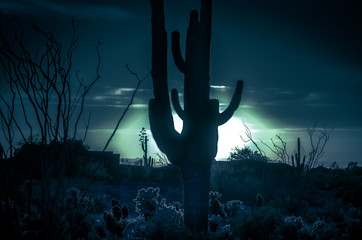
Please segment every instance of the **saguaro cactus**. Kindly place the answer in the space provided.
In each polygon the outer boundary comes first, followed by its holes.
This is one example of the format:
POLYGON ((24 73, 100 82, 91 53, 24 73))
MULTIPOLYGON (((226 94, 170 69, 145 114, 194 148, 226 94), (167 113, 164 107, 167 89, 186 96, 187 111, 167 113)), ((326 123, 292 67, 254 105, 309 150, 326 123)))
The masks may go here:
MULTIPOLYGON (((143 154, 143 166, 146 167, 153 167, 154 163, 154 159, 150 156, 148 156, 148 142, 149 140, 146 131, 145 127, 144 129, 143 127, 139 134, 140 138, 139 140, 142 148, 143 154)), ((141 164, 142 166, 142 163, 141 164)))
POLYGON ((209 69, 210 55, 211 23, 211 0, 201 0, 200 20, 197 11, 191 11, 189 25, 187 33, 185 61, 182 56, 179 43, 180 35, 178 31, 172 32, 172 51, 175 63, 178 68, 184 75, 184 110, 180 104, 177 90, 173 89, 171 93, 172 104, 179 117, 183 120, 183 127, 181 135, 175 130, 171 110, 167 80, 167 37, 165 26, 163 0, 150 0, 152 11, 152 72, 154 96, 149 103, 149 117, 152 134, 160 150, 165 153, 171 163, 180 167, 182 172, 184 190, 184 219, 186 227, 200 232, 207 230, 208 218, 208 199, 210 180, 210 173, 211 165, 217 153, 218 127, 228 121, 238 107, 241 99, 243 84, 242 80, 237 82, 236 89, 229 106, 223 112, 219 113, 219 100, 209 99, 210 85, 209 69))
POLYGON ((295 153, 295 159, 293 155, 291 156, 292 160, 292 166, 297 168, 298 169, 302 169, 300 170, 304 169, 305 165, 306 156, 303 157, 303 161, 301 158, 300 147, 301 149, 300 144, 300 138, 298 138, 297 141, 297 153, 295 153))

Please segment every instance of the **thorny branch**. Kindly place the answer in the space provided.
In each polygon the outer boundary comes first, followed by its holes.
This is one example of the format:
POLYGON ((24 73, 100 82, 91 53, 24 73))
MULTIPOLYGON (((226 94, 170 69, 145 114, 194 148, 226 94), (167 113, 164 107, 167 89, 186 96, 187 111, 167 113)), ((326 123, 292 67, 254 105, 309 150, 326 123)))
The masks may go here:
MULTIPOLYGON (((325 147, 330 138, 330 135, 333 129, 327 129, 326 127, 318 128, 316 124, 312 127, 307 129, 307 131, 309 138, 310 146, 310 150, 308 154, 307 160, 305 164, 305 169, 307 170, 315 167, 317 163, 323 156, 325 147)), ((264 142, 264 141, 260 140, 261 143, 273 153, 277 156, 277 159, 280 159, 283 163, 290 164, 290 155, 287 149, 287 142, 283 140, 283 139, 280 135, 276 135, 278 142, 271 138, 271 145, 264 142)), ((259 153, 265 156, 265 151, 263 151, 255 140, 254 140, 249 127, 244 123, 246 139, 241 136, 241 139, 246 143, 250 142, 258 149, 259 153)))
POLYGON ((115 134, 121 122, 124 118, 125 115, 128 111, 130 107, 133 103, 134 98, 141 85, 150 74, 150 73, 145 76, 145 77, 141 79, 138 75, 138 74, 132 71, 127 64, 126 67, 129 72, 130 73, 135 76, 137 80, 137 84, 134 91, 133 92, 130 100, 127 106, 123 112, 116 125, 114 129, 105 146, 102 151, 105 151, 115 134))
MULTIPOLYGON (((82 79, 80 82, 77 71, 76 77, 78 81, 78 87, 76 92, 71 91, 75 87, 71 80, 73 77, 73 56, 74 52, 77 48, 79 38, 76 34, 74 19, 72 19, 71 39, 69 45, 65 48, 57 39, 53 33, 49 33, 41 30, 38 26, 34 25, 30 28, 37 33, 46 41, 44 47, 37 50, 32 49, 26 45, 25 37, 25 32, 21 25, 16 22, 17 29, 12 38, 10 34, 6 36, 0 31, 1 41, 0 62, 7 84, 13 96, 13 102, 20 103, 16 108, 20 108, 24 119, 24 126, 20 127, 17 121, 13 111, 8 111, 8 118, 5 123, 5 116, 6 105, 2 104, 1 110, 2 130, 8 129, 7 134, 8 141, 12 143, 14 127, 26 143, 33 143, 33 133, 36 128, 40 133, 40 140, 42 144, 47 144, 52 141, 73 142, 76 138, 79 122, 83 115, 85 98, 89 91, 100 78, 99 74, 101 61, 99 50, 101 42, 96 45, 97 63, 95 78, 89 83, 85 83, 82 79), (29 141, 23 134, 24 127, 28 127, 30 134, 29 141), (10 132, 12 135, 9 140, 10 132), (71 135, 69 131, 73 131, 71 135), (56 106, 54 109, 52 105, 56 106)), ((1 95, 2 99, 1 102, 6 102, 5 97, 1 95)), ((85 129, 87 131, 90 119, 89 119, 85 129)))
POLYGON ((243 124, 245 128, 245 132, 247 139, 244 139, 242 135, 240 137, 244 143, 252 142, 253 144, 257 149, 261 155, 265 156, 265 152, 261 149, 257 143, 253 138, 250 128, 248 127, 244 121, 243 120, 243 124))
MULTIPOLYGON (((141 79, 138 75, 138 74, 132 71, 127 64, 126 67, 129 72, 136 77, 137 81, 136 87, 135 88, 133 92, 130 100, 127 106, 124 110, 122 114, 118 120, 116 125, 104 148, 103 148, 102 152, 106 151, 107 148, 115 134, 120 124, 124 118, 130 107, 133 103, 135 96, 139 89, 141 85, 147 78, 150 74, 149 72, 145 77, 141 79)), ((100 168, 102 161, 98 161, 98 163, 92 174, 92 176, 94 176, 100 168)), ((86 193, 91 185, 92 179, 90 179, 86 187, 83 195, 82 198, 84 198, 86 193)))

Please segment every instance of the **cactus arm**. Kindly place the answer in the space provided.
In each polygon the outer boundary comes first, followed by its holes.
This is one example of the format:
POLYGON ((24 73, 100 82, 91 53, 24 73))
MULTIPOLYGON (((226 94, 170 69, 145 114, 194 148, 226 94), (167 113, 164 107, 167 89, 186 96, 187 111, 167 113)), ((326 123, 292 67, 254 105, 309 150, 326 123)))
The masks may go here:
POLYGON ((199 22, 199 14, 197 10, 192 10, 190 14, 189 29, 194 29, 198 26, 199 22))
POLYGON ((167 35, 165 29, 164 11, 163 0, 151 0, 151 6, 152 16, 151 20, 152 24, 152 52, 158 54, 152 54, 152 69, 151 74, 153 81, 154 96, 158 103, 164 104, 166 108, 169 103, 168 89, 167 78, 167 35))
POLYGON ((179 101, 178 92, 176 89, 173 89, 171 92, 171 98, 172 104, 178 116, 183 120, 184 118, 184 111, 181 106, 179 101))
POLYGON ((142 151, 145 152, 147 151, 145 146, 147 143, 145 141, 144 135, 141 135, 141 143, 142 151))
POLYGON ((172 38, 172 52, 174 61, 176 65, 180 72, 185 73, 185 62, 182 56, 180 48, 180 34, 178 31, 174 31, 171 36, 172 38))
POLYGON ((170 162, 176 166, 180 166, 183 157, 180 153, 184 153, 184 146, 181 136, 174 128, 173 120, 171 110, 163 108, 154 98, 149 101, 149 117, 151 130, 154 138, 160 150, 168 156, 170 162))
POLYGON ((303 157, 302 167, 304 168, 305 164, 306 156, 303 157))
POLYGON ((165 29, 164 11, 163 0, 150 0, 152 15, 151 21, 152 25, 152 70, 151 75, 153 80, 154 98, 149 101, 149 117, 151 130, 154 138, 160 150, 166 154, 169 158, 170 162, 176 165, 180 165, 181 161, 180 153, 183 145, 181 142, 181 138, 177 131, 175 130, 172 115, 168 91, 167 76, 167 37, 165 29))
POLYGON ((242 93, 243 87, 243 81, 239 80, 237 83, 236 88, 234 92, 233 96, 229 105, 223 112, 219 114, 217 121, 218 125, 221 125, 227 122, 232 116, 235 111, 238 107, 241 100, 242 93))
MULTIPOLYGON (((212 11, 212 7, 211 0, 203 0, 201 1, 200 16, 200 23, 206 31, 206 36, 209 40, 211 37, 211 27, 212 11)), ((210 41, 207 42, 210 44, 210 41)), ((207 46, 208 48, 210 47, 208 46, 207 46)))
POLYGON ((147 144, 148 139, 146 135, 145 137, 144 144, 145 145, 144 150, 144 154, 146 159, 147 159, 148 153, 148 142, 147 144))
POLYGON ((201 23, 206 25, 211 26, 211 17, 212 7, 211 0, 201 0, 200 17, 200 21, 201 23))

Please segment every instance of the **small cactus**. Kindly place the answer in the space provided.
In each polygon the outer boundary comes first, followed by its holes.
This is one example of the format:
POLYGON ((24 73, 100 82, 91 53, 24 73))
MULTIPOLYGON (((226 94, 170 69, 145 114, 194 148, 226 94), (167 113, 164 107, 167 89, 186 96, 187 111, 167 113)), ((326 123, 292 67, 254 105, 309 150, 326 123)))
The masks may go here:
POLYGON ((153 167, 154 165, 154 160, 152 157, 148 156, 148 142, 149 140, 146 131, 147 130, 143 127, 140 132, 139 134, 140 138, 139 141, 140 141, 143 153, 143 166, 148 167, 153 167))
POLYGON ((292 160, 292 165, 298 169, 304 169, 306 157, 304 156, 302 161, 301 161, 300 144, 300 138, 298 138, 297 141, 297 153, 295 153, 295 159, 293 155, 291 156, 292 160))
POLYGON ((104 212, 104 213, 103 217, 106 224, 107 228, 111 233, 116 234, 120 239, 121 237, 122 239, 124 230, 129 223, 128 216, 128 209, 124 204, 121 208, 121 204, 116 200, 112 200, 111 203, 112 209, 109 211, 104 212))
POLYGON ((121 218, 122 216, 122 211, 120 207, 117 205, 115 205, 112 207, 112 211, 113 215, 118 222, 121 218))
POLYGON ((263 206, 264 204, 264 200, 261 194, 257 194, 256 198, 255 207, 255 208, 259 208, 263 206))
POLYGON ((209 194, 209 210, 210 214, 217 216, 219 215, 221 217, 225 217, 224 205, 222 204, 221 203, 219 200, 221 198, 221 194, 219 192, 215 191, 210 191, 209 194))
POLYGON ((123 219, 124 219, 128 218, 129 212, 129 210, 127 206, 123 205, 123 207, 121 208, 123 219))
POLYGON ((153 167, 154 165, 154 159, 152 157, 148 157, 148 159, 144 157, 144 161, 143 159, 144 163, 144 166, 147 167, 153 167))

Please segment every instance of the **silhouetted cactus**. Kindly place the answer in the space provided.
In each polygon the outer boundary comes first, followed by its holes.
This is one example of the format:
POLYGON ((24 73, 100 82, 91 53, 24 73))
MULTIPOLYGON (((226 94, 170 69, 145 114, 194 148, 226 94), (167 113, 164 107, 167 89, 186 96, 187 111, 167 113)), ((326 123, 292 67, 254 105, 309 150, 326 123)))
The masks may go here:
POLYGON ((147 189, 143 188, 139 190, 138 190, 136 198, 132 201, 136 203, 136 212, 139 216, 140 217, 145 219, 145 221, 149 221, 154 214, 155 210, 156 210, 159 203, 158 199, 160 190, 160 188, 158 188, 148 187, 147 189))
POLYGON ((297 141, 297 153, 295 153, 295 159, 293 155, 291 156, 292 160, 292 165, 298 169, 303 169, 305 165, 306 156, 304 156, 302 161, 301 161, 300 144, 300 138, 298 138, 297 141))
POLYGON ((128 207, 124 205, 121 209, 122 213, 122 215, 123 219, 129 218, 128 217, 129 213, 129 211, 128 207))
POLYGON ((120 238, 124 237, 123 236, 124 230, 127 226, 129 224, 128 215, 128 209, 125 205, 121 207, 121 204, 116 200, 112 200, 111 203, 112 208, 111 211, 106 211, 103 216, 106 224, 107 229, 113 234, 115 234, 120 238))
POLYGON ((147 157, 149 158, 144 158, 144 166, 147 167, 153 167, 154 165, 154 159, 151 157, 147 157))
POLYGON ((256 198, 255 207, 255 208, 259 208, 263 206, 264 202, 264 200, 261 194, 257 194, 256 198))
POLYGON ((122 216, 122 212, 121 207, 119 201, 115 200, 112 200, 111 203, 112 207, 112 211, 113 215, 116 219, 118 221, 120 220, 122 216))
POLYGON ((143 166, 148 167, 153 167, 154 165, 154 160, 150 155, 148 158, 148 142, 149 140, 146 131, 145 127, 144 129, 143 127, 139 134, 140 138, 139 141, 140 141, 143 153, 144 153, 143 158, 143 166))
POLYGON ((221 194, 218 192, 214 191, 210 191, 209 194, 209 212, 211 215, 215 215, 215 216, 219 215, 221 217, 225 217, 224 205, 220 202, 221 194))
POLYGON ((165 26, 163 0, 151 0, 152 16, 152 72, 154 96, 149 103, 149 115, 152 134, 160 150, 165 153, 171 163, 180 167, 182 172, 184 188, 185 226, 198 231, 207 231, 208 223, 208 197, 210 181, 210 169, 217 152, 218 127, 228 121, 238 107, 241 99, 243 81, 238 81, 235 92, 229 105, 224 112, 219 113, 219 100, 209 98, 210 86, 209 68, 210 56, 211 22, 211 0, 201 0, 200 20, 197 11, 191 11, 189 26, 187 31, 185 60, 182 56, 179 43, 180 35, 176 30, 172 34, 172 51, 175 64, 184 75, 184 108, 183 110, 178 98, 178 93, 176 89, 172 89, 171 96, 172 103, 177 114, 183 121, 183 127, 181 135, 175 130, 170 103, 167 80, 167 37, 165 26))
POLYGON ((289 205, 288 207, 290 211, 296 211, 299 209, 304 192, 306 182, 303 178, 304 172, 305 174, 305 163, 306 157, 301 158, 301 149, 300 138, 298 138, 297 141, 297 151, 293 157, 293 155, 291 156, 293 169, 292 167, 290 170, 290 180, 289 201, 289 205))

